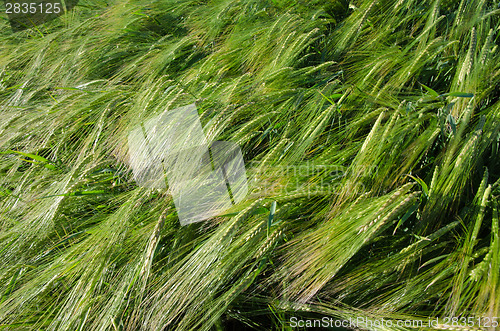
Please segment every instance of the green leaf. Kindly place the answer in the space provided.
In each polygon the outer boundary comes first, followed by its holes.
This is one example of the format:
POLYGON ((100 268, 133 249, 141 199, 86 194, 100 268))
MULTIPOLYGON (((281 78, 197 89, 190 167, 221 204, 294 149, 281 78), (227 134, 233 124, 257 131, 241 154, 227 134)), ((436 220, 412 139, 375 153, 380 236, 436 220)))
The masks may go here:
POLYGON ((474 94, 470 93, 458 92, 451 92, 444 95, 455 97, 470 98, 474 97, 474 94))
POLYGON ((320 91, 318 90, 319 93, 329 102, 333 105, 335 105, 335 102, 330 98, 326 96, 320 91))
POLYGON ((261 207, 256 209, 251 213, 251 215, 255 215, 269 213, 269 210, 267 208, 261 207))
POLYGON ((103 190, 95 190, 93 191, 77 191, 69 195, 79 196, 86 195, 93 195, 102 194, 106 192, 103 190))
POLYGON ((430 95, 431 95, 437 98, 438 96, 439 98, 439 93, 438 93, 434 90, 427 86, 421 83, 420 83, 422 87, 428 91, 430 95))
POLYGON ((406 175, 408 176, 415 180, 421 187, 424 194, 427 198, 429 192, 427 184, 421 179, 417 177, 410 175, 406 175))
POLYGON ((416 211, 418 207, 418 203, 415 203, 401 218, 398 223, 393 232, 393 236, 394 235, 397 229, 416 211))
POLYGON ((451 127, 454 135, 455 133, 456 135, 456 123, 454 118, 453 115, 449 114, 447 117, 447 120, 451 127))
MULTIPOLYGON (((0 154, 15 154, 30 158, 39 162, 39 163, 43 163, 44 166, 49 169, 54 170, 56 169, 56 166, 51 163, 54 163, 45 158, 41 156, 33 154, 22 152, 10 150, 9 150, 5 152, 0 152, 0 154)), ((36 162, 28 161, 30 160, 21 159, 28 162, 34 163, 36 162)))
POLYGON ((419 268, 420 269, 426 266, 430 265, 443 259, 444 258, 445 258, 449 255, 443 255, 436 257, 429 260, 422 264, 419 268))

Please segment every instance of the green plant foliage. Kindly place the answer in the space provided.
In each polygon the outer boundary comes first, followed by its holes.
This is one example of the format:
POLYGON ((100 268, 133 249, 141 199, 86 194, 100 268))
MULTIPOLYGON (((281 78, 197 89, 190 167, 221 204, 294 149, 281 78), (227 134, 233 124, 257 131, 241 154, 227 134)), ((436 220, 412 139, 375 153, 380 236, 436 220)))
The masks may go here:
MULTIPOLYGON (((423 320, 440 317, 439 329, 453 328, 444 323, 443 317, 500 317, 500 243, 499 238, 500 160, 500 2, 496 0, 335 0, 331 1, 233 0, 109 1, 81 0, 71 12, 38 27, 13 33, 5 17, 0 23, 0 328, 7 330, 152 330, 291 329, 290 318, 372 318, 423 320), (169 192, 138 187, 128 161, 127 137, 129 130, 157 113, 195 102, 208 140, 232 141, 241 147, 247 170, 249 193, 245 200, 217 218, 181 227, 169 192)), ((407 330, 413 327, 367 327, 371 330, 407 330)))

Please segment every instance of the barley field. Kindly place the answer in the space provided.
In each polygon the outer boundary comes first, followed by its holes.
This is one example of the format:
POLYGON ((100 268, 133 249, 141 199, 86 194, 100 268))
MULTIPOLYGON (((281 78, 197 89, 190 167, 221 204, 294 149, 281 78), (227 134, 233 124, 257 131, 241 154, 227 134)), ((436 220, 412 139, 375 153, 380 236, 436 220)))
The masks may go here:
POLYGON ((496 0, 144 0, 79 0, 54 19, 20 29, 12 27, 3 5, 0 24, 0 330, 439 330, 499 330, 500 316, 500 2, 496 0), (224 212, 183 226, 170 189, 141 186, 134 172, 128 137, 132 129, 147 120, 186 105, 194 105, 207 141, 229 141, 242 150, 248 193, 224 212))

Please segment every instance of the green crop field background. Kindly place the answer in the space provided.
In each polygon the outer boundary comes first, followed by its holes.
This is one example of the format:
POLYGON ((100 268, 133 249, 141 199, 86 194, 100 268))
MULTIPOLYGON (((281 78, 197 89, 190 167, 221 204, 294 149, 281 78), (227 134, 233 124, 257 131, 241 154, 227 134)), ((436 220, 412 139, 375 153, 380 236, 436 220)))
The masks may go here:
POLYGON ((500 2, 496 0, 359 0, 297 1, 293 0, 131 1, 82 0, 72 10, 52 21, 14 33, 3 10, 0 21, 0 330, 287 330, 296 329, 289 319, 358 318, 425 321, 439 317, 439 324, 432 327, 392 326, 358 326, 367 330, 481 329, 493 331, 495 316, 500 324, 500 232, 499 228, 500 176, 500 2), (169 191, 142 188, 134 181, 126 140, 131 129, 154 115, 195 102, 207 139, 231 141, 242 148, 250 193, 224 215, 182 227, 169 191))

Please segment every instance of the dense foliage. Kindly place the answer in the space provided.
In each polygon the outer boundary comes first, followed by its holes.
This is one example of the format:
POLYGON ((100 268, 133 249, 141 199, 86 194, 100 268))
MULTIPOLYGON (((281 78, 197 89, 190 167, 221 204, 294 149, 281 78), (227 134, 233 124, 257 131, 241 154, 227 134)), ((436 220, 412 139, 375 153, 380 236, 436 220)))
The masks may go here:
MULTIPOLYGON (((11 330, 122 330, 290 329, 290 318, 382 318, 424 320, 433 317, 500 317, 500 234, 499 230, 500 162, 500 74, 499 0, 334 0, 330 1, 240 0, 171 0, 121 1, 83 0, 69 13, 37 27, 13 33, 5 16, 0 25, 0 328, 11 330), (127 135, 130 129, 159 112, 196 102, 207 138, 236 142, 243 150, 251 192, 244 201, 218 218, 181 227, 169 191, 144 189, 135 183, 128 161, 127 135)), ((367 327, 366 329, 412 329, 408 327, 367 327)))

